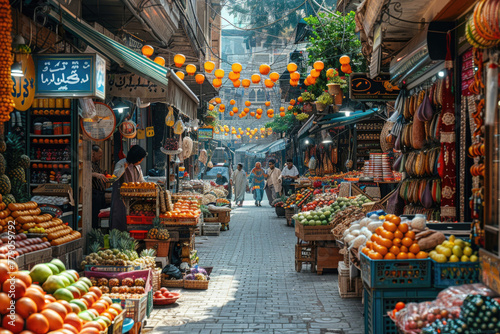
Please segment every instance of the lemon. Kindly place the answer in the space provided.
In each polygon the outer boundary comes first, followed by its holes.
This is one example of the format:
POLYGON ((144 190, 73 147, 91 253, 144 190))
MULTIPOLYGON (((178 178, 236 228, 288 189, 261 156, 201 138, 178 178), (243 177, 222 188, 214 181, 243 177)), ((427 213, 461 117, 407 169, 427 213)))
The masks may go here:
POLYGON ((470 257, 473 253, 473 251, 471 247, 467 246, 463 249, 463 254, 470 257))
POLYGON ((470 260, 468 256, 464 255, 461 257, 461 262, 469 262, 470 260))
POLYGON ((449 241, 453 243, 455 241, 456 237, 453 235, 452 234, 449 238, 449 241))
POLYGON ((472 255, 470 258, 470 261, 473 262, 477 262, 478 261, 478 257, 476 255, 472 255))
POLYGON ((454 255, 455 255, 460 258, 461 256, 462 258, 463 253, 462 248, 456 245, 452 248, 452 250, 454 255))
POLYGON ((428 253, 430 254, 428 254, 431 259, 434 259, 434 256, 438 254, 438 252, 434 250, 433 250, 428 253))
POLYGON ((449 262, 458 262, 460 261, 459 257, 455 255, 451 255, 449 259, 449 262))
POLYGON ((460 248, 464 248, 465 247, 465 243, 464 241, 460 239, 456 239, 454 243, 456 245, 460 247, 460 248))
POLYGON ((452 255, 452 251, 451 249, 446 247, 443 247, 438 250, 438 253, 447 257, 448 258, 452 255))
POLYGON ((446 263, 447 261, 447 257, 445 255, 441 254, 437 254, 436 256, 435 254, 434 260, 439 263, 446 263))

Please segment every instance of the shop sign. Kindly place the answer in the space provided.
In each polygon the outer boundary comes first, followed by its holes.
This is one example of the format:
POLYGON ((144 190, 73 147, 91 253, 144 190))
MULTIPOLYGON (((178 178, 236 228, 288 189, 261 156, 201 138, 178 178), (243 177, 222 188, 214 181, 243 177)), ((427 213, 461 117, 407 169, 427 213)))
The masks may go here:
POLYGON ((400 90, 397 86, 392 85, 390 82, 390 74, 386 73, 382 73, 374 78, 373 79, 369 78, 367 73, 354 73, 349 76, 350 82, 350 98, 354 100, 363 101, 387 101, 396 100, 400 90))
POLYGON ((198 140, 201 141, 208 141, 213 139, 213 129, 211 128, 199 128, 198 131, 198 140))
POLYGON ((105 60, 97 54, 49 54, 47 55, 35 55, 36 79, 36 84, 35 97, 94 97, 104 99, 106 90, 105 88, 106 68, 105 60))
POLYGON ((108 93, 113 96, 118 97, 124 97, 128 98, 132 97, 136 98, 139 97, 142 101, 155 100, 164 102, 166 97, 166 90, 165 88, 135 74, 108 74, 108 93))
POLYGON ((140 39, 135 36, 128 33, 124 33, 123 42, 124 40, 124 45, 135 51, 140 53, 142 48, 145 44, 144 41, 140 39))
POLYGON ((13 84, 14 82, 13 88, 12 95, 15 105, 15 109, 21 111, 25 111, 30 108, 33 102, 35 95, 35 67, 32 55, 30 54, 17 54, 16 57, 16 61, 21 61, 22 69, 24 76, 20 77, 16 77, 12 76, 13 84))

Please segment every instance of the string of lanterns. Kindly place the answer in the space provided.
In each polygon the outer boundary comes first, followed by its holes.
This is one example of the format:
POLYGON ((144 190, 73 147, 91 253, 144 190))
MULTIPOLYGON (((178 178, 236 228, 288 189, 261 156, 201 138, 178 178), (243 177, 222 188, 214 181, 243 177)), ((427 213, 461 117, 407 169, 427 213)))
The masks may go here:
POLYGON ((252 129, 249 128, 243 129, 240 126, 237 130, 234 126, 230 127, 226 125, 213 126, 214 134, 219 134, 227 136, 230 134, 232 135, 236 135, 236 138, 240 139, 242 136, 247 135, 250 139, 259 137, 264 138, 267 136, 272 136, 273 132, 272 128, 268 128, 262 127, 260 129, 256 128, 252 129))

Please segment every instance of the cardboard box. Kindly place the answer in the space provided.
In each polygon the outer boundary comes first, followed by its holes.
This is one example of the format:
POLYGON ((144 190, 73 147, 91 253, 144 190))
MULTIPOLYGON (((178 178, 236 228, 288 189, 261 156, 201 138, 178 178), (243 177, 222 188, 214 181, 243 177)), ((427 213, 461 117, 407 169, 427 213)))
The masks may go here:
POLYGON ((69 184, 54 184, 46 183, 39 186, 32 191, 33 195, 52 196, 56 196, 67 197, 71 206, 75 206, 73 195, 73 190, 69 184))

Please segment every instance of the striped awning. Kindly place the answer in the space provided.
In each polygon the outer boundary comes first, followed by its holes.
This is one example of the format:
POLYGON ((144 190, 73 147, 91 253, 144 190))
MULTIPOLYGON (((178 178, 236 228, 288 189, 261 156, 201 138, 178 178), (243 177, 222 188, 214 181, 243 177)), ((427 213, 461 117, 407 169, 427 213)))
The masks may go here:
POLYGON ((197 108, 199 101, 197 97, 188 87, 171 69, 162 66, 130 49, 99 32, 85 22, 68 11, 64 7, 60 6, 57 10, 51 9, 48 15, 53 19, 60 22, 68 30, 83 40, 93 48, 117 63, 121 67, 161 86, 166 88, 166 95, 164 101, 156 101, 170 104, 193 119, 196 119, 197 108))

